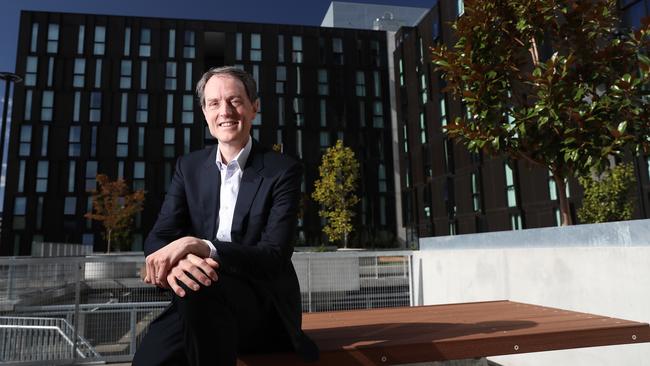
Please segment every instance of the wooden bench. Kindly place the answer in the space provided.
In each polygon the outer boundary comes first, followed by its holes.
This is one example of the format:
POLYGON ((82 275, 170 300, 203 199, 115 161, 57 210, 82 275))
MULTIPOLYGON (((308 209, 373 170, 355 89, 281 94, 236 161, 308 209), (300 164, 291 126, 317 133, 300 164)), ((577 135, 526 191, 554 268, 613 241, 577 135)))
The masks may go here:
MULTIPOLYGON (((642 323, 584 313, 508 301, 486 302, 414 307, 406 307, 303 314, 303 329, 320 346, 321 360, 310 365, 346 366, 351 365, 394 365, 423 362, 469 359, 501 355, 608 345, 650 342, 650 325, 642 323)), ((265 365, 304 365, 295 354, 276 353, 272 354, 243 356, 237 364, 242 366, 265 365)))

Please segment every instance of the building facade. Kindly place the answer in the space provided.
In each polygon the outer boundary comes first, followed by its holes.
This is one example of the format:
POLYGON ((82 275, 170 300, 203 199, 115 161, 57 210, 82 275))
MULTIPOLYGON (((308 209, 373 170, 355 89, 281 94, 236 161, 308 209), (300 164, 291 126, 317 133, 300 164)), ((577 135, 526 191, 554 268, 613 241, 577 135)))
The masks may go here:
MULTIPOLYGON (((403 27, 396 33, 396 49, 394 53, 398 126, 399 142, 398 152, 401 184, 403 217, 409 242, 416 243, 418 237, 436 236, 554 226, 561 224, 557 188, 546 170, 521 161, 470 153, 461 145, 448 138, 442 129, 445 125, 463 113, 461 102, 442 91, 445 85, 444 81, 431 63, 429 48, 442 42, 451 48, 456 41, 451 25, 464 11, 463 0, 444 0, 438 2, 415 27, 403 27)), ((630 157, 634 164, 637 178, 634 194, 636 202, 635 218, 647 218, 650 194, 650 159, 644 156, 630 157)), ((650 13, 649 0, 620 1, 619 7, 624 26, 633 28, 639 25, 642 17, 650 13)), ((576 180, 569 180, 567 190, 574 219, 582 197, 582 190, 576 180)))
POLYGON ((146 189, 145 209, 136 219, 134 242, 130 250, 141 250, 143 239, 155 221, 178 156, 214 144, 194 94, 194 85, 204 71, 213 66, 235 65, 251 72, 258 82, 261 110, 253 125, 252 136, 264 145, 281 144, 284 153, 298 157, 305 165, 301 218, 299 222, 298 245, 317 245, 323 240, 318 209, 310 198, 323 150, 340 139, 354 150, 361 165, 358 204, 353 243, 364 246, 389 245, 394 239, 395 225, 390 103, 388 89, 389 74, 385 32, 366 30, 281 25, 36 12, 22 12, 15 72, 24 76, 24 83, 16 86, 10 139, 0 255, 29 255, 32 241, 77 242, 94 246, 97 251, 105 250, 101 224, 84 219, 83 215, 90 210, 96 174, 103 173, 114 179, 123 177, 136 189, 146 189))

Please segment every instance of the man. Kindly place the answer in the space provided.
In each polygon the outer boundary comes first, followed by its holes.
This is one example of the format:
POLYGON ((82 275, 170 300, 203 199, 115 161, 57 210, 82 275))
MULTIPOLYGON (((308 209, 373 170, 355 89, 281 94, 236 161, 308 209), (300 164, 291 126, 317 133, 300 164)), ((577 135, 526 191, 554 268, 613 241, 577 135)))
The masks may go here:
POLYGON ((249 74, 234 67, 211 68, 197 83, 197 94, 211 134, 218 140, 217 146, 188 154, 178 159, 176 169, 156 223, 145 241, 146 271, 145 282, 174 291, 172 304, 152 323, 135 356, 133 364, 137 366, 170 365, 235 365, 238 352, 261 352, 294 348, 307 360, 318 359, 318 349, 301 330, 301 302, 297 278, 291 262, 302 171, 300 164, 293 159, 261 147, 250 136, 251 125, 259 108, 255 81, 249 74))

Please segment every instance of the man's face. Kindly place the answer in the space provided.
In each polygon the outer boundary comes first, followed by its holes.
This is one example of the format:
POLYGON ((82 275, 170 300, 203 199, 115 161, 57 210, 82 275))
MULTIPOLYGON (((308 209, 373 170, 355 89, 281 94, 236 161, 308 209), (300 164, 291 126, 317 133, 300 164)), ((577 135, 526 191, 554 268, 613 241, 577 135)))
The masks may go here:
POLYGON ((257 99, 254 104, 249 100, 243 83, 239 80, 233 77, 226 75, 215 75, 210 78, 206 84, 204 92, 205 105, 202 109, 211 134, 214 137, 222 144, 230 145, 235 148, 243 148, 248 140, 251 128, 252 122, 256 115, 260 103, 257 99))

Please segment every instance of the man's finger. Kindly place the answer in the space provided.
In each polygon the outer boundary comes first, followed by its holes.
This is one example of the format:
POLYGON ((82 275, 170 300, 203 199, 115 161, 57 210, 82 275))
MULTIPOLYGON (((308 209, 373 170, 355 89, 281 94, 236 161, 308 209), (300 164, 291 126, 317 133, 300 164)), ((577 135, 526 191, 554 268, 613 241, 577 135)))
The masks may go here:
POLYGON ((209 278, 205 279, 209 281, 205 281, 202 277, 200 278, 196 276, 194 272, 190 272, 194 277, 201 281, 204 285, 209 286, 210 284, 209 279, 216 281, 218 277, 216 272, 211 265, 210 266, 206 260, 197 256, 191 254, 186 257, 193 265, 199 268, 202 272, 201 274, 206 274, 209 278))
POLYGON ((212 268, 217 269, 221 266, 220 265, 219 262, 218 262, 212 258, 206 258, 205 260, 207 264, 211 266, 212 268))
POLYGON ((177 281, 181 281, 187 288, 194 291, 198 291, 200 289, 200 285, 193 279, 188 276, 186 272, 180 269, 176 269, 178 270, 175 270, 173 275, 177 281))
POLYGON ((180 297, 184 297, 185 293, 184 289, 177 284, 176 279, 172 274, 170 274, 167 279, 167 281, 173 291, 180 297))

